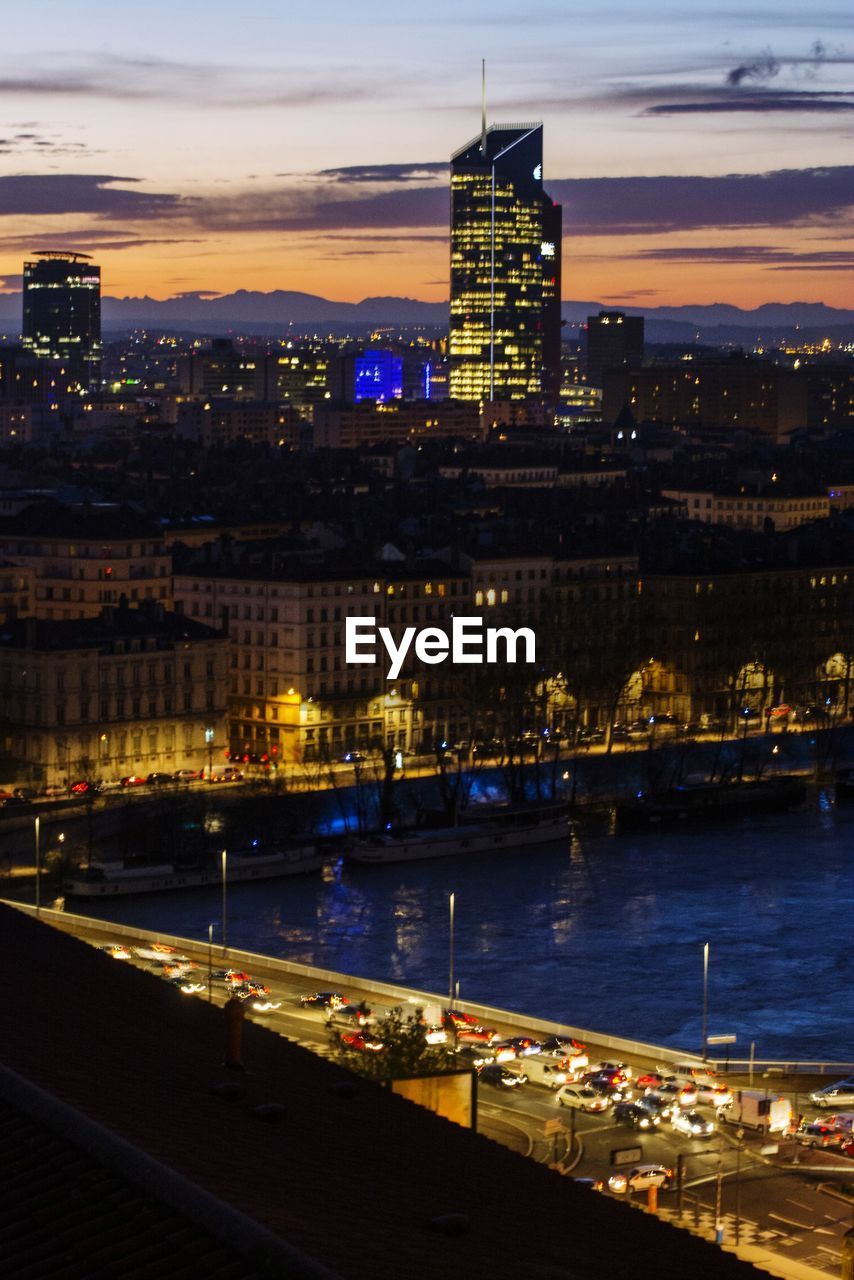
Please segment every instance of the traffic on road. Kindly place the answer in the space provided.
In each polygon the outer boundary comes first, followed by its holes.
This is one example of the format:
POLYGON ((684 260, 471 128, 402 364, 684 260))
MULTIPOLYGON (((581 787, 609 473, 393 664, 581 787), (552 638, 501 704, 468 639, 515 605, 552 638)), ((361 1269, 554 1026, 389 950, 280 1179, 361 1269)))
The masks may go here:
MULTIPOLYGON (((854 1179, 854 1076, 832 1081, 796 1096, 726 1080, 703 1061, 661 1062, 616 1060, 569 1036, 538 1037, 517 1026, 489 1026, 459 1007, 421 1004, 421 1016, 428 1044, 444 1047, 456 1066, 468 1066, 478 1077, 478 1129, 584 1183, 595 1192, 645 1203, 648 1195, 656 1195, 658 1212, 693 1228, 725 1231, 728 1239, 781 1251, 830 1274, 836 1274, 851 1206, 824 1196, 819 1188, 854 1179)), ((140 945, 118 934, 113 940, 89 938, 108 959, 135 964, 170 984, 182 999, 243 1000, 246 1014, 320 1054, 329 1055, 336 1035, 346 1048, 371 1055, 384 1052, 377 1025, 388 1011, 388 998, 366 990, 313 989, 304 977, 272 970, 254 973, 213 962, 213 951, 158 944, 140 945)))

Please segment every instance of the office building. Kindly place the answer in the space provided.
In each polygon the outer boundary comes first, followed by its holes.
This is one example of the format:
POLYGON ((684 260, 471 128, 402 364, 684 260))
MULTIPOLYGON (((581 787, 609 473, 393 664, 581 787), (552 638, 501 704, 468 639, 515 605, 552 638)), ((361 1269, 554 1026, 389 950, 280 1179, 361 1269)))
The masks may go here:
POLYGON ((100 380, 101 346, 100 267, 92 263, 88 255, 71 252, 41 251, 23 265, 23 346, 41 359, 61 367, 65 375, 62 385, 56 389, 57 399, 69 394, 86 393, 97 386, 100 380))
POLYGON ((605 370, 621 368, 638 368, 642 364, 644 352, 644 320, 642 316, 630 317, 619 311, 600 311, 598 315, 587 317, 587 380, 589 385, 600 388, 605 370))
POLYGON ((451 165, 451 216, 450 397, 472 401, 557 399, 560 378, 561 210, 543 190, 543 126, 538 123, 491 126, 454 154, 451 165))

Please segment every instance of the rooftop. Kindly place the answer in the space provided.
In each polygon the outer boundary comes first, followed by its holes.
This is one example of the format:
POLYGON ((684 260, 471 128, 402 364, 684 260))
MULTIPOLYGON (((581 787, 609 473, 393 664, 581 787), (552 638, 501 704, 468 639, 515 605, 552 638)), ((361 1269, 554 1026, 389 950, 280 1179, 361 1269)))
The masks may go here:
MULTIPOLYGON (((343 1279, 470 1280, 473 1275, 506 1275, 509 1267, 529 1280, 603 1280, 653 1269, 657 1280, 747 1280, 756 1270, 684 1232, 616 1203, 366 1081, 357 1082, 342 1069, 254 1023, 244 1026, 244 1065, 237 1090, 219 1087, 239 1078, 222 1067, 224 1032, 221 1010, 183 996, 153 976, 124 967, 104 954, 5 904, 0 904, 0 957, 5 971, 26 971, 29 982, 9 985, 0 1010, 0 1036, 6 1067, 206 1192, 343 1279), (451 1238, 430 1229, 431 1219, 440 1213, 464 1213, 471 1223, 469 1233, 451 1238), (271 1120, 254 1109, 264 1103, 280 1104, 271 1120)), ((101 1276, 94 1262, 101 1250, 114 1251, 116 1237, 128 1242, 128 1262, 138 1259, 134 1220, 122 1210, 121 1189, 116 1216, 110 1221, 89 1205, 77 1237, 78 1248, 91 1250, 88 1277, 101 1276)), ((49 1146, 43 1159, 29 1166, 28 1198, 46 1236, 70 1230, 68 1207, 58 1192, 49 1146)), ((51 1276, 35 1266, 37 1240, 24 1247, 21 1230, 4 1197, 0 1220, 3 1247, 33 1249, 32 1277, 51 1276)), ((128 1150, 126 1176, 133 1181, 134 1153, 128 1150)))

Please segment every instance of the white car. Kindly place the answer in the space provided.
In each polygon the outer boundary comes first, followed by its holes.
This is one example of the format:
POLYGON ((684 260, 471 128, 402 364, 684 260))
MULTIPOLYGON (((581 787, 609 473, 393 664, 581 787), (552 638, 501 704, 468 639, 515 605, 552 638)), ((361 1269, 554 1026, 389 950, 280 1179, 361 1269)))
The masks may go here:
POLYGON ((572 1108, 591 1113, 601 1113, 607 1111, 609 1104, 608 1099, 594 1090, 583 1085, 563 1085, 555 1094, 558 1105, 572 1108))
POLYGON ((671 1115, 671 1121, 673 1129, 690 1137, 710 1137, 714 1132, 716 1127, 714 1121, 705 1118, 695 1111, 679 1111, 671 1115))
POLYGON ((820 1109, 833 1108, 854 1105, 854 1075, 815 1091, 809 1095, 811 1102, 820 1109))
POLYGON ((697 1084, 697 1103, 713 1107, 717 1109, 730 1107, 733 1101, 733 1095, 725 1084, 697 1084))
POLYGON ((608 1187, 613 1192, 619 1194, 646 1190, 651 1187, 668 1187, 673 1180, 673 1170, 659 1164, 648 1164, 635 1167, 627 1172, 619 1172, 611 1176, 608 1181, 608 1187))

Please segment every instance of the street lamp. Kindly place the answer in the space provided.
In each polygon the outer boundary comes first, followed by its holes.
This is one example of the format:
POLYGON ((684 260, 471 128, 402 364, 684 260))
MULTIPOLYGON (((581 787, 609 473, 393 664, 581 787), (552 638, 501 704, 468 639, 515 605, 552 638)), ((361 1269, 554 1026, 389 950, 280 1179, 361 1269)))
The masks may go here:
POLYGON ((41 897, 40 874, 41 873, 40 856, 40 816, 36 815, 34 819, 35 866, 36 873, 35 888, 35 904, 36 914, 40 915, 41 897))
POLYGON ((702 1056, 704 1063, 707 1059, 708 1047, 708 982, 709 960, 709 943, 705 942, 703 946, 703 1001, 702 1024, 702 1056))
POLYGON ((213 749, 215 732, 214 728, 209 726, 205 730, 205 741, 208 751, 208 782, 212 781, 213 755, 213 749))
POLYGON ((223 849, 221 853, 221 872, 222 894, 222 945, 224 954, 227 948, 227 850, 223 849))
POLYGON ((455 916, 455 893, 451 892, 449 896, 449 1005, 453 1010, 454 1004, 455 987, 454 976, 455 958, 454 949, 455 937, 454 939, 455 916))

